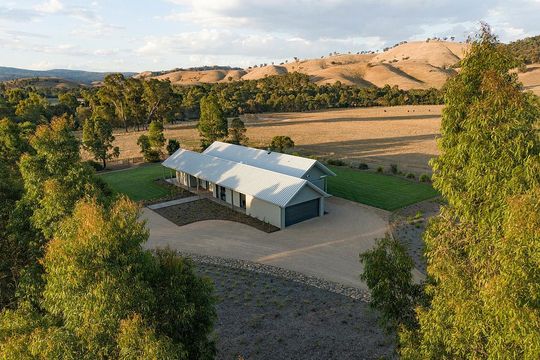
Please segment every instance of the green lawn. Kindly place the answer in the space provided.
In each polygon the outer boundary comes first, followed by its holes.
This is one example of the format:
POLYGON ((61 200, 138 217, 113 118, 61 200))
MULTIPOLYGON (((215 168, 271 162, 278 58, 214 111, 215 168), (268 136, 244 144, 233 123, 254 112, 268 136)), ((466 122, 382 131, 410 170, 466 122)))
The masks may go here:
POLYGON ((161 164, 150 164, 123 170, 106 173, 99 176, 112 188, 113 192, 126 194, 130 198, 135 201, 158 199, 166 196, 170 194, 170 189, 156 183, 155 180, 162 178, 164 174, 169 176, 169 169, 164 168, 161 164))
POLYGON ((438 195, 437 191, 433 189, 431 185, 410 181, 394 176, 385 175, 342 167, 330 167, 338 176, 328 178, 328 192, 333 195, 379 208, 391 211, 434 197, 438 195))
MULTIPOLYGON (((330 167, 338 176, 328 178, 328 192, 333 195, 383 209, 392 211, 420 201, 435 197, 439 194, 429 185, 406 180, 398 177, 385 175, 342 167, 330 167)), ((169 169, 165 168, 159 164, 150 164, 124 170, 101 174, 102 179, 106 181, 115 193, 123 193, 135 201, 158 199, 170 195, 170 190, 156 183, 155 180, 170 175, 169 169)))

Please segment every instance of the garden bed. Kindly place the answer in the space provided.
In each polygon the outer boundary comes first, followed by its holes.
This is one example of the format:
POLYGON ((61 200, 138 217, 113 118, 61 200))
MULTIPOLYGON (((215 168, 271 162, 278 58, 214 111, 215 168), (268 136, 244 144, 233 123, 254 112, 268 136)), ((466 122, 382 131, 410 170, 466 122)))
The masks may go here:
POLYGON ((252 217, 233 210, 223 205, 214 202, 208 199, 198 200, 154 210, 157 213, 179 226, 187 225, 194 222, 208 220, 221 220, 234 221, 248 225, 265 232, 270 233, 279 230, 279 228, 252 217))

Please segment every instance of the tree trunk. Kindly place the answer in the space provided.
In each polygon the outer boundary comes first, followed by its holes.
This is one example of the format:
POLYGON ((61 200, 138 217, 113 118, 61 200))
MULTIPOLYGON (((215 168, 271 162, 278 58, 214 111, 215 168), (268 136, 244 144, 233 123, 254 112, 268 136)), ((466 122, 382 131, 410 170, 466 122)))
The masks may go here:
POLYGON ((103 169, 106 169, 106 158, 104 157, 103 159, 102 157, 103 169))

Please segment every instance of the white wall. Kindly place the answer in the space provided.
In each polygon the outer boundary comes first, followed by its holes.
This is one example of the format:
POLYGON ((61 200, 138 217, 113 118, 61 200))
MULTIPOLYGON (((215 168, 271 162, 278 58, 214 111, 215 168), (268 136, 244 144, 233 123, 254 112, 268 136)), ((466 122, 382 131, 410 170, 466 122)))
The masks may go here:
POLYGON ((267 222, 277 227, 282 228, 282 221, 281 208, 278 206, 256 198, 250 195, 246 195, 246 214, 254 217, 264 222, 267 222))
POLYGON ((179 184, 186 186, 188 186, 188 176, 186 173, 177 171, 176 174, 177 182, 178 180, 179 184))
POLYGON ((237 207, 240 207, 240 194, 238 192, 234 191, 233 192, 233 205, 237 207))
POLYGON ((226 188, 225 191, 226 195, 226 199, 225 201, 230 204, 232 204, 232 192, 234 192, 230 189, 226 188))

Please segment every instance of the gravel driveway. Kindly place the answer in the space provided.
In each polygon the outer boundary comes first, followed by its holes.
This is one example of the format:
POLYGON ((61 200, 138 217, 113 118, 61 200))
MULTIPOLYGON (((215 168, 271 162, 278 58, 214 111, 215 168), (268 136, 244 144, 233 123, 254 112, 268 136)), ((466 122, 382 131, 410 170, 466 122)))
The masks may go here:
POLYGON ((273 233, 266 233, 240 223, 218 220, 202 221, 179 227, 146 207, 143 212, 150 230, 150 238, 146 246, 150 248, 166 247, 187 252, 252 261, 276 266, 350 286, 366 289, 365 285, 358 279, 362 268, 358 260, 358 254, 372 246, 376 238, 383 237, 388 230, 388 213, 384 211, 332 196, 327 201, 327 215, 302 222, 273 233))

